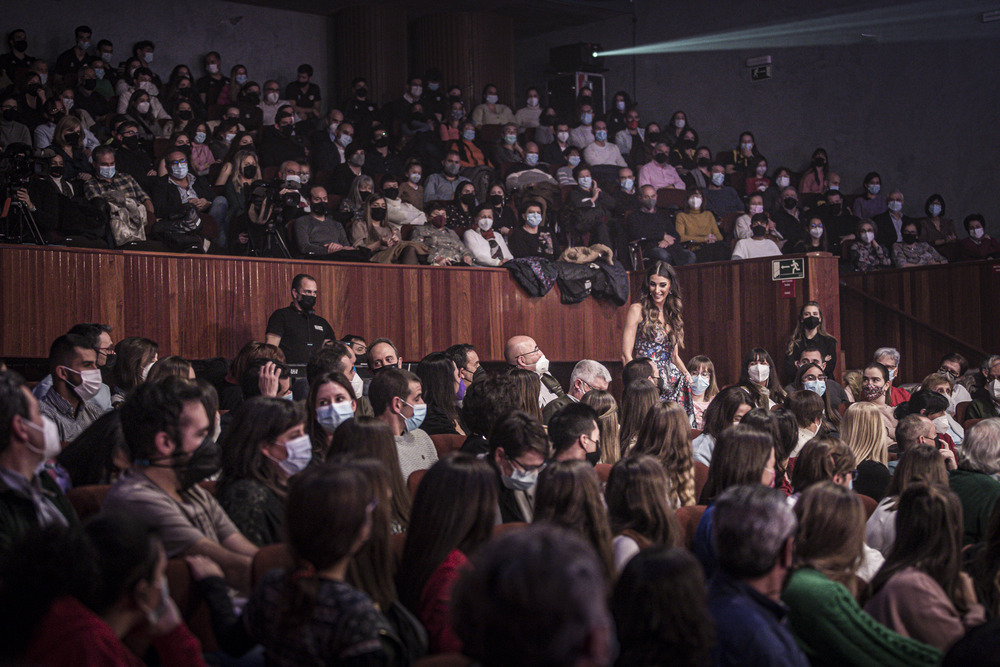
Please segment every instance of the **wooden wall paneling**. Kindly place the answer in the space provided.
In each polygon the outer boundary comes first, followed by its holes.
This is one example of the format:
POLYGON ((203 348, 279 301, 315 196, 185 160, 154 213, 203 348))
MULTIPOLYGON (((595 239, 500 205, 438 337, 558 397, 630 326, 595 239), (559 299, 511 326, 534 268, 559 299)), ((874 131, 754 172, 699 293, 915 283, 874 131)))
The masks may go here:
POLYGON ((408 72, 408 39, 407 18, 405 5, 371 3, 346 8, 338 12, 334 21, 336 58, 334 70, 340 72, 337 94, 327 101, 326 107, 337 105, 342 100, 350 96, 350 83, 356 76, 368 78, 370 97, 381 105, 400 97, 405 89, 408 72))

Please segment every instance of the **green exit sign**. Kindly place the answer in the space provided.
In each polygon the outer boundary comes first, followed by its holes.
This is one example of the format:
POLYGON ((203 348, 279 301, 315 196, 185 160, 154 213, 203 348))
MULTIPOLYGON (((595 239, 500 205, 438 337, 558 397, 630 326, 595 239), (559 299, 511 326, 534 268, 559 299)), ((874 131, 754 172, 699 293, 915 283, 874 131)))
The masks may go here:
POLYGON ((772 281, 786 280, 803 279, 805 274, 805 264, 803 259, 788 259, 772 260, 772 281))

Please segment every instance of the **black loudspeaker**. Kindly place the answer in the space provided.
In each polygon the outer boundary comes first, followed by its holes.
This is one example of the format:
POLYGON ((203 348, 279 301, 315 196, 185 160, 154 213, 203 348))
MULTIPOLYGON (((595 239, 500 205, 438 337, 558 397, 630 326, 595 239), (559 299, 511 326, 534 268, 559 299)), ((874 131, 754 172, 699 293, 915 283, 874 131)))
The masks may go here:
POLYGON ((558 113, 565 116, 575 113, 577 99, 584 88, 589 88, 593 93, 593 101, 592 105, 596 114, 603 115, 605 111, 605 98, 604 75, 581 71, 567 73, 553 75, 548 78, 548 104, 556 109, 558 113))
POLYGON ((556 71, 561 72, 583 71, 596 72, 603 71, 603 58, 596 58, 593 54, 602 50, 598 44, 580 42, 573 44, 550 48, 550 67, 556 71))

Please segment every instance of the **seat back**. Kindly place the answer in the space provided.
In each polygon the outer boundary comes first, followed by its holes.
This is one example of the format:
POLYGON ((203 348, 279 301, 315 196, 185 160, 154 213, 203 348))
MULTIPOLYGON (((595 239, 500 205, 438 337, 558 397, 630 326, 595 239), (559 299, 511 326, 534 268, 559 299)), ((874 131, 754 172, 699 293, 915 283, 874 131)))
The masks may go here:
POLYGON ((497 538, 510 532, 522 529, 528 526, 529 524, 522 522, 509 522, 496 525, 492 531, 491 538, 497 538))
POLYGON ((695 491, 695 497, 696 499, 700 498, 703 489, 707 481, 709 470, 709 466, 696 460, 694 463, 695 491))
POLYGON ((110 489, 110 485, 89 485, 71 488, 66 494, 67 498, 74 509, 80 521, 84 521, 88 518, 99 513, 104 500, 110 489))
POLYGON ((436 434, 430 436, 433 442, 439 458, 443 458, 449 453, 460 450, 467 437, 459 434, 436 434))
POLYGON ((200 640, 203 652, 213 652, 219 649, 212 627, 210 614, 207 605, 195 586, 187 563, 182 557, 168 560, 166 571, 166 576, 171 597, 177 605, 182 617, 190 630, 200 640))
POLYGON ((412 472, 407 480, 407 484, 411 497, 415 497, 417 490, 421 481, 427 470, 423 469, 412 472))
POLYGON ((683 209, 687 200, 687 191, 683 189, 673 188, 661 188, 657 190, 657 208, 670 208, 683 209))
POLYGON ((251 566, 251 587, 255 588, 267 572, 274 569, 294 567, 295 563, 291 553, 283 542, 263 547, 254 555, 251 566))
POLYGON ((425 657, 413 663, 413 667, 466 667, 472 665, 473 660, 459 653, 444 653, 425 657))
POLYGON ((874 499, 866 495, 862 494, 857 494, 862 501, 864 505, 866 514, 866 520, 871 517, 877 506, 878 502, 874 499))
POLYGON ((957 404, 956 403, 956 407, 954 417, 955 421, 960 424, 964 423, 965 415, 968 408, 972 401, 964 401, 957 404))
POLYGON ((693 542, 695 533, 702 516, 707 508, 705 505, 695 505, 678 508, 675 512, 675 517, 681 529, 684 546, 689 549, 693 549, 693 542))
POLYGON ((595 472, 602 483, 607 483, 611 470, 613 466, 611 464, 603 463, 598 463, 595 467, 595 472))
POLYGON ((963 423, 963 428, 967 431, 983 419, 969 419, 963 423))

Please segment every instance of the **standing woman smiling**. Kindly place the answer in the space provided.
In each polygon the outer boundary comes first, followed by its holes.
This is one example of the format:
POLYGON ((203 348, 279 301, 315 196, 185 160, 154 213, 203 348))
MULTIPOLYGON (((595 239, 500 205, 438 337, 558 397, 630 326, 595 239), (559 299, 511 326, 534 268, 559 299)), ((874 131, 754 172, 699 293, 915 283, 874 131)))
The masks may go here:
POLYGON ((628 311, 623 335, 622 348, 623 365, 637 357, 648 357, 655 363, 664 382, 660 398, 664 401, 673 401, 682 405, 689 417, 693 414, 691 395, 691 376, 680 357, 679 352, 684 340, 684 327, 682 313, 683 304, 674 269, 666 262, 656 261, 647 273, 647 290, 639 302, 631 305, 628 311))

